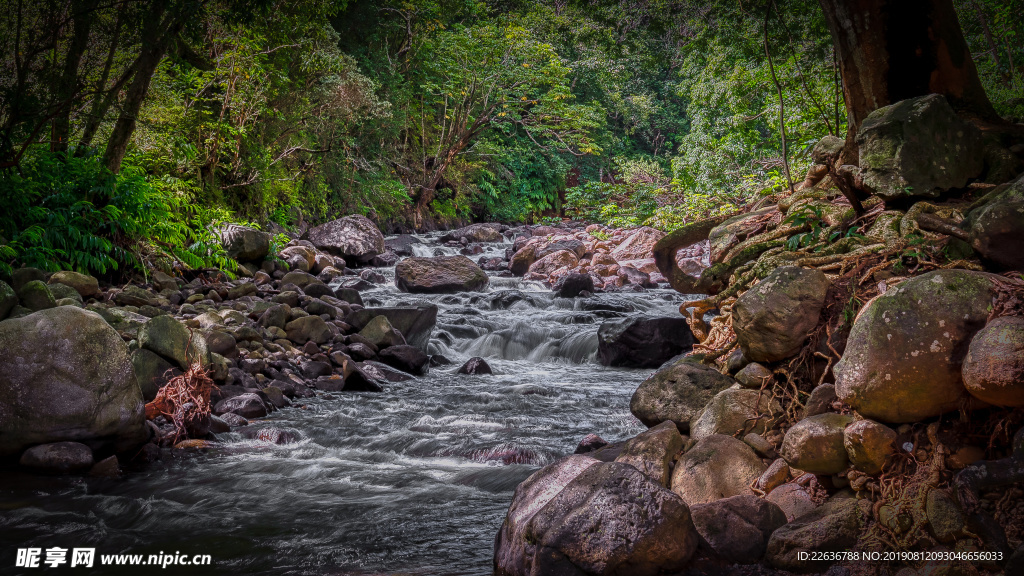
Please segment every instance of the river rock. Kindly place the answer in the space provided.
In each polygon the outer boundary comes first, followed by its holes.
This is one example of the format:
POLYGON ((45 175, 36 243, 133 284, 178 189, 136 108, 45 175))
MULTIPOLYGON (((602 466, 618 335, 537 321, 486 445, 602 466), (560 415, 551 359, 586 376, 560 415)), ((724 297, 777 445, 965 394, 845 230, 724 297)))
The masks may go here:
POLYGON ((559 279, 552 288, 552 291, 560 297, 565 298, 574 298, 579 296, 583 292, 594 292, 595 286, 593 277, 588 274, 573 272, 559 279))
POLYGON ((961 373, 961 367, 971 339, 985 324, 996 292, 997 275, 963 270, 938 270, 908 280, 877 297, 862 309, 851 330, 844 354, 834 368, 837 395, 864 417, 890 423, 915 422, 959 409, 967 396, 961 373))
POLYGON ((987 403, 998 406, 1017 407, 1024 406, 1024 316, 1004 316, 996 319, 989 323, 972 338, 962 369, 963 379, 968 392, 976 398, 987 403))
POLYGON ((617 261, 633 260, 651 258, 654 245, 667 234, 650 227, 641 227, 632 233, 622 242, 611 251, 610 255, 617 261))
POLYGON ((844 444, 850 462, 854 468, 870 475, 880 474, 887 460, 894 452, 897 433, 889 427, 870 420, 859 420, 847 426, 844 432, 844 444))
POLYGON ((266 328, 275 327, 283 329, 287 323, 290 316, 291 308, 288 304, 275 304, 263 312, 258 322, 259 325, 266 328))
POLYGON ((0 281, 0 320, 6 318, 10 312, 18 303, 18 299, 17 295, 11 286, 5 282, 0 281))
POLYGON ((771 394, 758 390, 730 388, 719 392, 706 406, 700 416, 690 423, 690 437, 697 440, 716 434, 732 436, 738 433, 742 436, 748 433, 760 434, 772 427, 782 412, 781 404, 771 398, 771 394))
POLYGON ((615 461, 631 465, 664 487, 668 488, 671 480, 671 468, 676 455, 683 449, 683 439, 674 423, 667 421, 638 435, 627 442, 615 461))
POLYGON ((65 441, 35 446, 25 451, 22 455, 19 462, 22 466, 41 472, 56 474, 65 474, 85 471, 91 468, 93 461, 93 454, 91 449, 87 446, 78 442, 65 441))
POLYGON ((774 531, 768 543, 766 558, 770 565, 779 569, 800 573, 820 571, 822 562, 813 561, 810 552, 838 552, 850 550, 856 543, 866 520, 857 499, 847 499, 834 499, 774 531), (800 553, 806 553, 807 558, 802 558, 800 553))
POLYGON ((420 375, 425 374, 428 368, 429 357, 419 349, 415 347, 407 345, 394 345, 381 350, 378 356, 381 362, 399 370, 416 375, 420 375))
POLYGON ((666 421, 673 421, 681 431, 688 431, 690 422, 700 414, 706 404, 718 393, 736 384, 733 379, 720 373, 715 369, 684 358, 659 370, 641 384, 634 393, 630 402, 630 409, 633 415, 646 425, 652 427, 666 421))
POLYGON ((167 314, 149 320, 139 330, 138 338, 140 347, 151 351, 173 361, 183 370, 188 370, 193 362, 199 362, 203 367, 210 363, 209 351, 204 338, 198 331, 194 331, 167 314))
POLYGON ((481 291, 488 285, 488 278, 485 272, 471 260, 465 256, 458 256, 425 258, 413 257, 405 259, 397 264, 395 270, 395 284, 401 291, 415 293, 449 293, 469 291, 481 291))
POLYGON ((438 308, 434 303, 421 306, 411 307, 366 308, 352 312, 344 321, 359 331, 366 326, 369 321, 378 316, 385 316, 391 325, 403 335, 408 345, 415 346, 425 353, 437 318, 438 308))
POLYGON ((496 539, 494 565, 496 574, 506 576, 525 576, 545 574, 609 575, 626 573, 637 576, 649 576, 681 569, 696 550, 697 538, 687 506, 676 496, 630 466, 619 463, 602 463, 586 456, 576 455, 540 470, 517 487, 509 512, 496 539))
POLYGON ((305 316, 291 321, 286 324, 285 329, 289 341, 301 345, 311 342, 321 345, 330 341, 333 335, 325 321, 318 316, 305 316))
POLYGON ((393 328, 385 315, 373 317, 359 333, 364 338, 380 350, 390 346, 405 345, 406 341, 400 332, 393 328))
POLYGON ((283 286, 291 284, 300 288, 304 289, 311 284, 322 283, 317 277, 305 271, 299 270, 292 270, 283 276, 281 280, 281 285, 283 286))
POLYGON ((142 396, 124 340, 98 314, 74 307, 57 307, 0 323, 0 374, 4 374, 4 385, 0 387, 0 456, 17 454, 30 445, 68 440, 111 445, 117 451, 129 449, 145 441, 147 437, 142 396))
POLYGON ((787 431, 781 450, 781 455, 791 467, 815 474, 836 474, 846 469, 850 463, 844 443, 844 429, 854 421, 852 416, 836 414, 822 414, 803 419, 787 431))
POLYGON ((230 257, 241 262, 259 262, 265 259, 269 253, 271 235, 248 227, 235 224, 224 224, 214 231, 230 257))
POLYGON ((945 190, 964 187, 969 179, 979 176, 983 169, 984 152, 979 129, 972 123, 961 119, 941 94, 931 94, 898 102, 875 110, 862 121, 856 140, 859 150, 860 175, 865 186, 887 201, 908 196, 936 197, 945 190))
POLYGON ((628 367, 657 367, 674 357, 691 349, 695 341, 692 331, 684 318, 680 317, 660 318, 648 316, 632 316, 624 319, 604 322, 598 330, 598 356, 602 365, 628 367))
POLYGON ((1024 175, 997 196, 968 214, 962 226, 968 230, 971 247, 991 266, 999 270, 1011 270, 1024 271, 1024 175))
POLYGON ((537 259, 535 245, 527 245, 516 251, 509 260, 509 268, 512 273, 517 276, 522 276, 526 274, 531 266, 537 259))
POLYGON ((817 270, 786 266, 776 269, 758 284, 739 297, 733 307, 733 327, 744 356, 754 362, 773 362, 785 359, 798 352, 818 322, 830 282, 823 273, 817 270))
POLYGON ((33 280, 25 284, 19 289, 17 293, 20 305, 34 312, 37 311, 55 307, 56 305, 55 299, 49 290, 46 284, 38 280, 33 280))
POLYGON ((441 237, 442 242, 451 240, 458 241, 462 238, 466 238, 470 242, 499 242, 502 240, 501 227, 499 224, 491 223, 482 223, 478 224, 473 224, 446 234, 441 237))
POLYGON ((11 286, 16 293, 27 283, 33 281, 40 281, 45 283, 47 279, 47 273, 40 269, 32 267, 24 267, 22 268, 16 268, 11 271, 11 286))
POLYGON ((72 288, 83 298, 89 298, 99 294, 99 289, 98 280, 91 276, 71 271, 60 271, 53 274, 48 280, 48 284, 52 285, 57 284, 61 284, 72 288))
POLYGON ((543 257, 537 260, 529 266, 529 274, 546 278, 556 271, 562 268, 574 268, 578 263, 578 258, 575 253, 568 250, 559 250, 543 257))
POLYGON ((62 305, 61 301, 73 300, 75 305, 79 305, 83 304, 83 297, 73 288, 64 284, 56 283, 58 284, 48 284, 47 286, 51 294, 55 300, 56 305, 62 305))
POLYGON ((677 494, 690 506, 707 503, 734 496, 752 494, 751 485, 765 471, 766 467, 752 449, 740 440, 729 436, 713 435, 700 440, 677 461, 672 475, 671 490, 677 494))
POLYGON ((579 442, 573 454, 587 454, 598 450, 610 444, 608 442, 596 434, 588 434, 579 442))
POLYGON ((315 267, 317 252, 313 247, 302 245, 292 245, 281 250, 278 256, 286 262, 290 268, 294 271, 310 272, 315 267))
POLYGON ((234 336, 226 332, 218 330, 211 330, 205 336, 207 347, 211 354, 219 354, 225 357, 233 358, 238 356, 237 342, 234 336))
POLYGON ((756 390, 760 390, 773 380, 773 373, 768 369, 759 363, 753 362, 743 367, 735 376, 736 379, 743 387, 756 390))
POLYGON ((776 505, 753 495, 740 495, 708 503, 691 506, 690 511, 693 522, 700 539, 700 546, 730 563, 743 564, 755 564, 764 556, 769 539, 776 530, 788 522, 785 513, 776 505))
POLYGON ((147 349, 137 349, 131 353, 131 360, 136 378, 138 382, 144 400, 148 402, 154 399, 159 389, 165 385, 171 377, 182 374, 180 370, 175 369, 168 360, 147 349))
POLYGON ((359 215, 351 215, 324 224, 308 231, 308 238, 316 248, 337 254, 343 257, 351 263, 366 263, 385 251, 384 238, 377 226, 366 217, 359 215))
POLYGON ((457 371, 458 374, 475 375, 488 375, 493 374, 492 370, 488 363, 483 358, 477 357, 472 357, 457 371))
POLYGON ((256 393, 248 392, 222 400, 215 405, 213 412, 217 415, 222 415, 226 413, 232 413, 247 419, 260 418, 266 416, 268 412, 267 407, 260 396, 256 393))

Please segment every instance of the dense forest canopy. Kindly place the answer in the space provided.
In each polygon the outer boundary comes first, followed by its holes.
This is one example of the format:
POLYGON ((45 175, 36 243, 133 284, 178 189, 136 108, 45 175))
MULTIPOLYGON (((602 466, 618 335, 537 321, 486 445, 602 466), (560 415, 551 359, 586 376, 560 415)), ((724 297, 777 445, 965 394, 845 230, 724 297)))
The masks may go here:
MULTIPOLYGON (((847 133, 847 111, 840 71, 823 5, 815 1, 515 0, 152 0, 4 0, 0 20, 0 193, 5 209, 0 218, 0 257, 4 263, 110 272, 150 263, 231 266, 210 231, 220 221, 248 222, 277 231, 338 214, 365 213, 387 229, 437 227, 471 219, 530 221, 565 215, 617 225, 650 225, 669 231, 692 219, 724 213, 803 177, 811 148, 823 135, 847 133)), ((983 88, 996 114, 1019 122, 1024 116, 1024 28, 1011 0, 953 1, 983 88)))

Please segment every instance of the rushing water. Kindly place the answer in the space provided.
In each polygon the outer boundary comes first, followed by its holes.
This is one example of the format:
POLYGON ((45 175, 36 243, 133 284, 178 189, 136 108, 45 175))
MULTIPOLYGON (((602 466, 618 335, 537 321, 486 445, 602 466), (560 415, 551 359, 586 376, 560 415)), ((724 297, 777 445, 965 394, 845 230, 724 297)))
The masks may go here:
MULTIPOLYGON (((95 547, 98 554, 175 552, 212 555, 214 568, 190 569, 181 573, 298 574, 490 574, 494 539, 516 485, 536 469, 572 451, 582 436, 594 432, 611 441, 634 435, 644 428, 628 411, 629 396, 650 370, 608 369, 595 363, 597 328, 603 319, 639 313, 677 315, 680 296, 667 290, 600 295, 591 299, 561 300, 536 283, 493 276, 488 292, 423 297, 399 293, 393 286, 393 269, 381 269, 389 283, 363 294, 367 305, 403 305, 430 300, 441 308, 429 350, 454 362, 417 379, 388 385, 384 393, 334 393, 303 401, 251 426, 274 426, 294 431, 301 440, 281 446, 246 439, 237 433, 222 435, 220 447, 202 454, 165 456, 164 461, 118 479, 42 478, 10 473, 0 475, 0 574, 12 574, 18 547, 95 547), (456 369, 471 356, 483 356, 496 372, 493 376, 455 375, 456 369)), ((414 250, 418 256, 455 253, 424 236, 414 250)), ((501 256, 508 245, 492 244, 484 254, 501 256)))

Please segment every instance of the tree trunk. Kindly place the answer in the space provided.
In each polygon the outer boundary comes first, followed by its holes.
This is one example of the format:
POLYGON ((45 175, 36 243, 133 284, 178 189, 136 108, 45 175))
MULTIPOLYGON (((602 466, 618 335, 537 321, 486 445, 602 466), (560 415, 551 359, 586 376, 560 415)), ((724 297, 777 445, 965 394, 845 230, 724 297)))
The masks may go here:
POLYGON ((951 0, 820 0, 838 54, 848 117, 847 145, 842 159, 845 163, 855 163, 857 156, 855 136, 864 118, 876 109, 909 98, 935 93, 944 95, 956 110, 981 121, 1002 124, 982 86, 951 0))
POLYGON ((91 28, 96 16, 95 11, 99 0, 78 0, 72 3, 74 32, 66 54, 60 81, 54 95, 55 105, 62 107, 54 118, 51 129, 51 151, 62 152, 67 151, 71 125, 72 101, 78 91, 78 73, 82 58, 88 45, 91 28))

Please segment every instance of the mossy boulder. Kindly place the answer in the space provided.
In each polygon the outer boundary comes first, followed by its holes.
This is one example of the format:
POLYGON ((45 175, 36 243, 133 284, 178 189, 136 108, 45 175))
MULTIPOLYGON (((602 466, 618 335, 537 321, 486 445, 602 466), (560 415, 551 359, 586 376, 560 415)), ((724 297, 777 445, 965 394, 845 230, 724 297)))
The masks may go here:
POLYGON ((984 167, 984 155, 980 130, 971 123, 960 119, 943 95, 934 94, 905 100, 877 109, 864 119, 856 138, 860 153, 860 175, 865 185, 885 200, 916 196, 935 197, 947 189, 964 187, 970 179, 980 176, 984 167))
POLYGON ((330 340, 333 335, 325 321, 317 316, 307 316, 298 318, 287 323, 284 329, 289 340, 300 345, 312 342, 319 345, 324 344, 330 340))
POLYGON ((151 351, 172 361, 183 370, 188 370, 192 363, 198 362, 205 367, 210 361, 209 352, 204 336, 197 330, 192 330, 172 317, 164 315, 155 317, 144 324, 139 330, 138 339, 140 347, 151 351))
POLYGON ((58 284, 73 288, 83 299, 95 296, 100 292, 98 281, 95 277, 88 275, 72 271, 60 271, 55 273, 49 278, 48 283, 52 286, 58 284))
POLYGON ((56 303, 54 296, 43 282, 38 280, 33 280, 23 285, 18 291, 18 295, 19 303, 23 306, 34 312, 55 307, 56 303))
POLYGON ((915 422, 968 406, 961 368, 972 338, 986 323, 996 294, 996 283, 1002 279, 992 274, 962 270, 938 270, 905 281, 867 304, 860 312, 851 330, 843 357, 834 368, 837 396, 867 418, 890 423, 915 422))
POLYGON ((174 367, 170 362, 152 351, 145 349, 136 349, 131 354, 131 362, 144 400, 148 402, 154 399, 159 389, 165 385, 170 377, 183 373, 174 367))
POLYGON ((699 415, 707 403, 718 393, 734 385, 734 380, 713 368, 685 358, 660 369, 641 384, 634 393, 630 402, 630 411, 645 425, 652 427, 667 421, 673 421, 681 431, 687 431, 691 421, 699 415))
POLYGON ((381 315, 373 318, 367 324, 359 333, 364 338, 379 349, 400 345, 405 345, 406 341, 400 332, 393 327, 386 316, 381 315))
POLYGON ((58 307, 37 312, 21 318, 0 322, 0 373, 4 374, 4 385, 0 387, 0 455, 14 455, 35 444, 68 441, 86 442, 95 448, 106 446, 118 450, 127 450, 145 441, 147 437, 142 397, 125 342, 98 314, 73 307, 58 307))
POLYGON ((218 228, 215 232, 230 257, 241 262, 260 262, 269 255, 271 235, 252 228, 235 224, 226 224, 218 228))
POLYGON ((970 246, 992 267, 1001 270, 1013 270, 1024 271, 1024 175, 1015 181, 994 191, 992 195, 980 206, 968 213, 962 226, 969 231, 970 246))
POLYGON ((773 362, 785 359, 798 352, 818 323, 830 282, 823 273, 817 270, 786 266, 775 270, 755 286, 739 297, 733 307, 733 327, 744 356, 754 362, 773 362))
POLYGON ((73 300, 80 304, 84 302, 82 296, 73 288, 67 285, 58 283, 54 284, 52 283, 47 286, 50 292, 58 303, 59 306, 59 300, 73 300))

